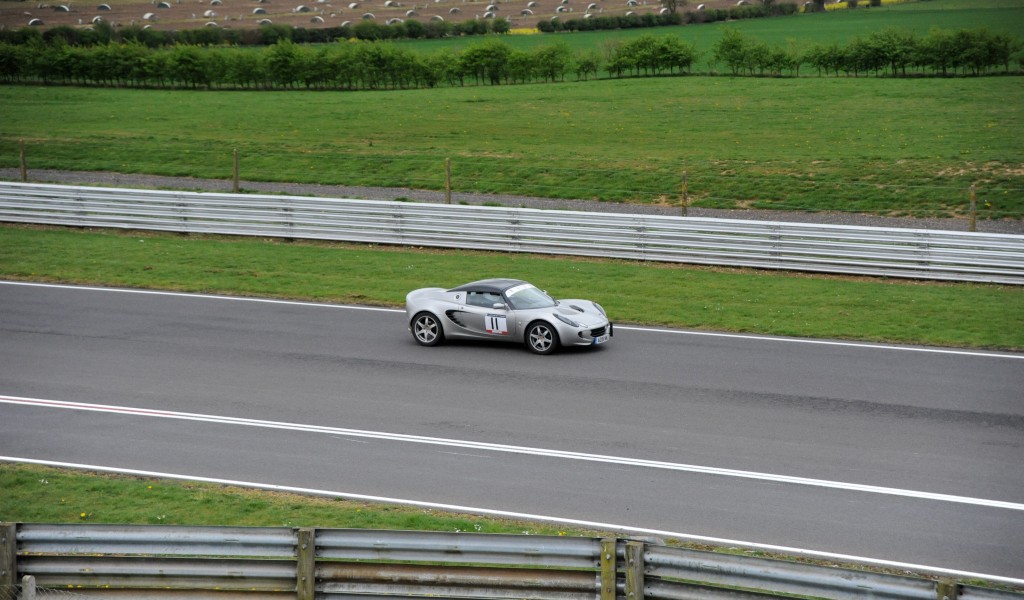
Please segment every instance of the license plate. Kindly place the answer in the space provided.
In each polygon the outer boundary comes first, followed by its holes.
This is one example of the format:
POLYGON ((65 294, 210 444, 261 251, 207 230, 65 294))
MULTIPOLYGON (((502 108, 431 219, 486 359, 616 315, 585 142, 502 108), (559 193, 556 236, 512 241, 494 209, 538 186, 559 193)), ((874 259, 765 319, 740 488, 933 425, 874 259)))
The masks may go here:
POLYGON ((607 342, 610 338, 609 334, 605 334, 594 338, 593 344, 601 344, 607 342))

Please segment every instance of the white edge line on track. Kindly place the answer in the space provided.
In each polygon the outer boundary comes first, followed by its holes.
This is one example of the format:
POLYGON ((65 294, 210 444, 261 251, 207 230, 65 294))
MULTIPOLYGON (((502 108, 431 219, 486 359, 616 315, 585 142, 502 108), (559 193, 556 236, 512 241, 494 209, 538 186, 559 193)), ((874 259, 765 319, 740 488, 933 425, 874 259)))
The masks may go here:
POLYGON ((0 395, 0 404, 76 410, 142 417, 161 418, 312 433, 317 433, 477 450, 553 458, 712 475, 834 489, 971 505, 1010 510, 1024 511, 1024 504, 1006 501, 985 499, 954 495, 768 473, 614 456, 463 440, 273 421, 132 407, 16 397, 0 395))
POLYGON ((465 513, 570 525, 599 530, 668 537, 718 545, 737 546, 786 554, 812 557, 836 561, 842 561, 954 577, 961 579, 979 579, 1012 585, 1024 585, 1024 579, 962 571, 940 567, 936 567, 783 546, 615 524, 490 509, 413 500, 271 484, 111 467, 5 456, 0 456, 0 462, 21 463, 139 476, 191 481, 301 494, 323 496, 351 500, 387 503, 465 513))
MULTIPOLYGON (((615 329, 653 333, 737 339, 859 348, 995 358, 1024 360, 1024 354, 998 353, 937 348, 892 345, 798 338, 712 332, 620 325, 616 325, 615 329)), ((285 305, 397 313, 404 313, 404 309, 296 301, 279 299, 244 297, 196 293, 120 288, 114 288, 0 280, 0 285, 5 285, 122 293, 222 300, 285 305)))

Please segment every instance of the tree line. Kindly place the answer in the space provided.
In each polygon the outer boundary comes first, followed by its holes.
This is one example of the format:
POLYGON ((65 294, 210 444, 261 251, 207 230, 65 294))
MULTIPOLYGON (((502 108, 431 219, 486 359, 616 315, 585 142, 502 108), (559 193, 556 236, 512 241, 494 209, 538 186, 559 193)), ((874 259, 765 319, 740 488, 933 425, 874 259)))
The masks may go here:
POLYGON ((906 30, 888 28, 843 44, 836 42, 803 48, 794 45, 774 46, 743 35, 734 29, 727 29, 714 47, 713 62, 729 70, 734 75, 799 75, 802 65, 814 68, 819 75, 887 75, 891 76, 968 74, 979 75, 996 70, 1009 72, 1013 63, 1019 66, 1024 58, 1024 45, 1019 38, 985 29, 933 30, 923 37, 906 30))
POLYGON ((0 43, 0 82, 42 82, 48 84, 112 86, 116 87, 284 89, 301 87, 313 89, 397 89, 488 84, 492 85, 563 81, 570 75, 581 81, 598 75, 606 66, 619 76, 679 72, 690 69, 698 54, 693 46, 673 36, 646 36, 606 49, 606 56, 596 51, 573 51, 564 41, 527 51, 515 49, 494 37, 458 51, 448 50, 425 55, 391 43, 339 43, 317 47, 303 46, 285 39, 265 49, 227 48, 213 49, 181 44, 168 48, 153 49, 136 42, 83 47, 62 44, 22 46, 0 43))
POLYGON ((899 77, 923 72, 932 75, 981 74, 997 69, 1009 71, 1012 61, 1021 62, 1021 40, 986 30, 934 31, 922 38, 900 30, 884 30, 845 45, 816 45, 802 50, 793 45, 771 46, 731 29, 726 31, 707 55, 677 36, 645 34, 629 41, 611 40, 598 49, 575 50, 562 41, 529 50, 514 49, 499 38, 489 38, 457 51, 450 49, 424 55, 401 45, 384 42, 342 42, 319 46, 304 46, 283 38, 267 48, 207 47, 184 44, 154 49, 137 41, 91 46, 75 46, 64 43, 18 45, 0 42, 0 82, 130 87, 236 89, 397 89, 471 85, 497 85, 563 81, 570 76, 579 81, 597 77, 635 77, 690 73, 703 57, 712 73, 717 65, 737 76, 799 75, 802 66, 810 66, 823 76, 873 74, 899 77))

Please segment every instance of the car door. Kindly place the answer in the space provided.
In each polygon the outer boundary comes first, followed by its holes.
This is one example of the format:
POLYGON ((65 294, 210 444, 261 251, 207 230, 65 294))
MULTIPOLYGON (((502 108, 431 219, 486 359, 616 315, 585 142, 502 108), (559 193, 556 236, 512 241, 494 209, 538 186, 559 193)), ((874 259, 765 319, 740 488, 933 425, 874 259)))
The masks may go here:
POLYGON ((463 314, 464 327, 483 337, 506 338, 510 336, 513 322, 500 294, 488 291, 470 291, 466 292, 465 304, 462 308, 463 314), (499 304, 501 308, 494 308, 499 304))

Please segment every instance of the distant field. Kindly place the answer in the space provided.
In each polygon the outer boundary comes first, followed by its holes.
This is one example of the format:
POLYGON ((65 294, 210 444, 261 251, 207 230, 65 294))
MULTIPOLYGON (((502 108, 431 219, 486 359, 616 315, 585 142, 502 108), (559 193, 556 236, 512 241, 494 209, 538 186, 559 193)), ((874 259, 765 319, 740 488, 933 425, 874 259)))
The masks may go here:
MULTIPOLYGON (((931 0, 876 8, 835 11, 824 14, 802 14, 786 17, 660 28, 503 37, 506 42, 517 48, 531 48, 548 44, 555 40, 564 42, 576 49, 599 48, 606 40, 629 39, 652 33, 658 35, 673 34, 692 42, 700 49, 709 52, 720 37, 723 28, 730 27, 769 43, 785 44, 791 40, 800 45, 810 45, 814 43, 844 42, 889 27, 898 27, 924 35, 932 28, 954 29, 982 27, 1024 37, 1024 0, 931 0)), ((426 52, 442 48, 461 48, 476 41, 469 38, 401 42, 426 52)), ((692 0, 689 10, 698 3, 692 0)))
POLYGON ((691 199, 697 206, 859 211, 889 214, 964 215, 970 184, 977 183, 984 217, 1024 215, 1024 145, 1024 77, 938 79, 666 77, 551 84, 345 93, 156 91, 0 86, 0 166, 18 166, 18 139, 26 140, 29 167, 230 178, 233 147, 240 150, 242 179, 442 189, 444 158, 451 157, 456 190, 677 204, 682 174, 687 173, 691 199))

